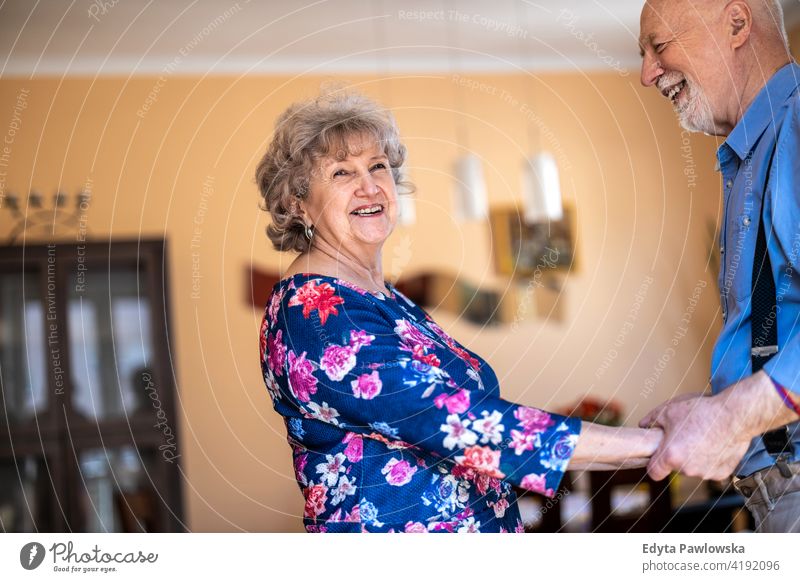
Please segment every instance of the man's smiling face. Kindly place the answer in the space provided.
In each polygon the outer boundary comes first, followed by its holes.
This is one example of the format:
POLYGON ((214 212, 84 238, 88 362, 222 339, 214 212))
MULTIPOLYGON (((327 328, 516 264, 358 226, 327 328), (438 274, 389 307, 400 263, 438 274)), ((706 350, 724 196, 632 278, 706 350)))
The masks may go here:
POLYGON ((683 127, 690 131, 698 131, 710 134, 719 134, 721 125, 726 125, 725 106, 729 98, 728 91, 730 72, 723 53, 724 49, 717 41, 722 30, 720 18, 709 12, 713 7, 704 2, 695 3, 682 0, 650 0, 645 4, 641 16, 640 50, 642 57, 641 81, 644 86, 655 86, 672 104, 683 127))

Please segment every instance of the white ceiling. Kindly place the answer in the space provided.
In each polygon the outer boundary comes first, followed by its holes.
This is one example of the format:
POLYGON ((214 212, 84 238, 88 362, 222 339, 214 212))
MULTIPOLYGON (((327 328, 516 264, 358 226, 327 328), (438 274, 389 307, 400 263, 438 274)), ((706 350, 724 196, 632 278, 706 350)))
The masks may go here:
MULTIPOLYGON (((644 0, 410 0, 396 3, 389 0, 21 0, 0 0, 0 76, 21 75, 151 74, 364 72, 377 73, 474 70, 505 71, 521 67, 554 70, 608 70, 638 67, 638 16, 644 0)), ((800 1, 784 0, 788 24, 800 22, 800 1)))

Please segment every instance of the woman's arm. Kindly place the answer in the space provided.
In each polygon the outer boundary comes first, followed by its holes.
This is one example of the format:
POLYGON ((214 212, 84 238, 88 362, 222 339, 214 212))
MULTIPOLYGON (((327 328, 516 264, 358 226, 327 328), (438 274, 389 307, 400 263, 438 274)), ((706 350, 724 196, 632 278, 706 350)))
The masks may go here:
POLYGON ((588 422, 584 422, 582 426, 581 435, 568 466, 571 470, 614 470, 647 466, 650 457, 657 449, 663 437, 663 432, 659 429, 646 429, 622 427, 610 427, 588 422))

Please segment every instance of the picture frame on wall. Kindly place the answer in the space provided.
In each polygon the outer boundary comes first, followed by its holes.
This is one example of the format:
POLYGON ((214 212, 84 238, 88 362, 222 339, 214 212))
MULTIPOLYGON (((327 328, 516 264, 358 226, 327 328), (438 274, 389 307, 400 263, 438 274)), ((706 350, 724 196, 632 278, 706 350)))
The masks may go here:
POLYGON ((557 271, 574 271, 576 266, 574 209, 565 203, 562 220, 537 223, 526 223, 522 208, 508 207, 492 209, 490 217, 493 247, 497 271, 503 275, 521 278, 534 276, 538 273, 557 271))

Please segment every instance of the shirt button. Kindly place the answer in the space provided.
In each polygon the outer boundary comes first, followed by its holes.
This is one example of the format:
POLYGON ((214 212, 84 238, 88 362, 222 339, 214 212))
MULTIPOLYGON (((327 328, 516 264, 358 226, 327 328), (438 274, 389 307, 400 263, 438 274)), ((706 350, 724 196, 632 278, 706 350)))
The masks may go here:
POLYGON ((726 187, 727 189, 731 189, 733 184, 732 180, 729 179, 726 183, 726 187))
POLYGON ((725 247, 724 245, 720 247, 720 253, 723 254, 725 253, 725 247))
POLYGON ((749 216, 744 216, 742 219, 742 223, 744 226, 748 226, 751 224, 751 220, 749 216))

